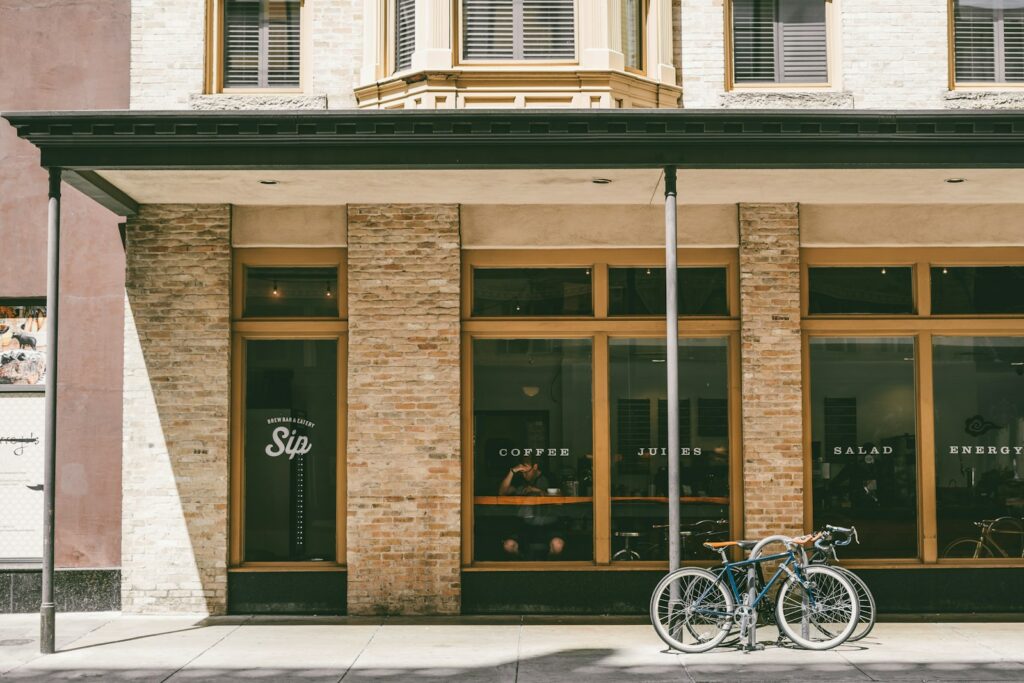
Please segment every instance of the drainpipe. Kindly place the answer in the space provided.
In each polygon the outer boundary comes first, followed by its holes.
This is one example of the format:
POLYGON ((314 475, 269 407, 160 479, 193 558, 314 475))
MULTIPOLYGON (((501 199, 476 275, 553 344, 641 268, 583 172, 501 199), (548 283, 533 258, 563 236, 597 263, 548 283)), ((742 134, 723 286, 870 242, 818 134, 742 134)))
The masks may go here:
POLYGON ((678 340, 677 269, 677 208, 676 167, 667 165, 664 170, 665 190, 666 336, 667 405, 668 435, 668 502, 669 524, 669 571, 680 568, 680 500, 679 463, 680 453, 679 414, 678 340))
POLYGON ((57 367, 59 283, 61 168, 49 168, 47 267, 47 342, 45 392, 44 463, 44 502, 41 617, 40 650, 42 654, 55 653, 55 614, 54 591, 55 489, 57 397, 57 367))

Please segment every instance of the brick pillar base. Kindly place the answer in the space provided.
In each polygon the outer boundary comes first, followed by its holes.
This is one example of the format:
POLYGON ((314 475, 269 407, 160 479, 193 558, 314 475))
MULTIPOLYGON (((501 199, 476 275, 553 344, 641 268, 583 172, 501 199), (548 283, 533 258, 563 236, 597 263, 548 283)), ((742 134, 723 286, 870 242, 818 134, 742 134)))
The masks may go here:
POLYGON ((148 205, 128 221, 123 395, 122 608, 125 612, 166 613, 223 613, 226 607, 228 523, 228 446, 230 379, 230 210, 229 206, 148 205))
POLYGON ((751 538, 778 533, 797 535, 803 530, 802 384, 800 306, 799 218, 797 204, 741 204, 739 208, 741 328, 742 350, 742 413, 745 534, 751 538))
POLYGON ((396 614, 457 614, 460 610, 460 251, 458 207, 434 205, 350 205, 348 223, 349 329, 348 388, 348 528, 347 532, 348 612, 355 615, 396 614))

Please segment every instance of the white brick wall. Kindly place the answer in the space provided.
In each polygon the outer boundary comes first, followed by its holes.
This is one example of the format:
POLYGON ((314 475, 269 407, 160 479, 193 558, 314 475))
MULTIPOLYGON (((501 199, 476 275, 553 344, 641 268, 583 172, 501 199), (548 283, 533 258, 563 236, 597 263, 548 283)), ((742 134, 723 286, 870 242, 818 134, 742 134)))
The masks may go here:
MULTIPOLYGON (((206 0, 132 0, 131 77, 131 109, 204 109, 219 108, 208 98, 196 97, 203 94, 204 82, 206 0)), ((303 45, 306 83, 304 97, 292 95, 225 96, 225 109, 346 108, 355 106, 354 87, 358 80, 362 56, 363 0, 307 0, 304 6, 307 35, 303 45)))
POLYGON ((725 87, 724 0, 681 0, 680 54, 676 57, 682 67, 683 108, 716 108, 720 106, 720 99, 725 87))

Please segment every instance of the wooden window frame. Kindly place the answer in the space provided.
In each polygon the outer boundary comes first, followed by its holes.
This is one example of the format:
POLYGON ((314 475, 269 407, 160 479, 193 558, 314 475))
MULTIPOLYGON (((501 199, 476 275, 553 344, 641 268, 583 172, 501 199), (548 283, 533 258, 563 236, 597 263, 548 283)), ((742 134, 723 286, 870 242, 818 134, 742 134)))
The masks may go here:
POLYGON ((1015 82, 999 81, 985 82, 969 81, 959 82, 956 78, 956 68, 955 57, 956 47, 955 16, 955 0, 947 0, 947 14, 948 90, 953 91, 957 90, 992 91, 1005 91, 1024 90, 1024 82, 1015 82))
MULTIPOLYGON (((611 461, 609 385, 609 340, 616 338, 664 338, 664 317, 608 317, 608 267, 665 267, 663 249, 622 249, 466 250, 462 252, 462 462, 462 567, 464 571, 598 571, 665 570, 668 562, 652 561, 612 562, 611 513, 611 461), (477 339, 588 339, 592 340, 593 526, 593 561, 474 561, 474 551, 473 354, 473 342, 477 339), (474 268, 542 268, 547 267, 580 267, 591 268, 595 314, 588 316, 556 317, 472 317, 474 268)), ((727 268, 729 317, 680 317, 679 338, 725 338, 727 342, 727 387, 729 403, 729 505, 730 533, 741 538, 743 531, 743 488, 741 442, 739 281, 738 250, 725 248, 679 249, 679 266, 715 266, 727 268)), ((694 564, 713 565, 713 561, 701 561, 694 564)))
POLYGON ((649 16, 650 8, 650 0, 640 0, 642 9, 641 10, 640 44, 638 49, 640 54, 640 68, 632 67, 625 63, 625 45, 620 46, 624 60, 624 71, 637 75, 647 77, 648 60, 647 49, 650 43, 648 33, 650 26, 649 16))
POLYGON ((825 20, 826 28, 826 70, 827 78, 825 82, 813 83, 786 82, 740 83, 735 82, 733 42, 733 0, 725 0, 723 13, 725 22, 724 38, 725 56, 725 91, 760 91, 794 90, 831 91, 838 89, 838 50, 837 46, 840 34, 839 24, 841 13, 837 4, 840 0, 824 0, 826 12, 825 20))
POLYGON ((481 59, 466 59, 462 57, 463 28, 462 23, 462 8, 463 0, 452 0, 453 5, 452 10, 452 64, 456 67, 468 66, 501 69, 509 67, 516 67, 524 69, 531 69, 537 67, 574 66, 579 65, 580 47, 580 2, 589 0, 574 0, 574 49, 575 55, 572 60, 560 59, 524 59, 520 60, 512 59, 493 60, 481 59))
POLYGON ((304 571, 344 571, 346 564, 347 494, 346 446, 347 440, 347 346, 348 333, 347 310, 347 250, 343 248, 235 248, 233 254, 231 309, 232 313, 232 371, 230 425, 230 521, 229 572, 304 571), (244 471, 244 434, 245 356, 246 342, 253 339, 270 340, 336 340, 338 345, 337 366, 336 523, 336 551, 334 560, 293 562, 244 562, 244 508, 245 494, 244 471), (335 317, 242 317, 245 295, 245 268, 250 267, 337 267, 339 315, 335 317))
POLYGON ((917 440, 918 558, 889 558, 853 559, 843 562, 844 566, 868 568, 955 567, 1022 567, 1024 562, 1021 558, 961 559, 938 558, 935 462, 934 392, 934 368, 932 354, 932 337, 937 336, 981 336, 1024 337, 1024 315, 931 315, 930 267, 1024 265, 1024 247, 824 248, 801 248, 802 365, 803 377, 804 524, 808 532, 813 530, 813 503, 811 447, 811 412, 809 343, 811 338, 846 337, 908 337, 914 340, 917 440), (808 268, 823 266, 876 267, 913 266, 916 315, 861 314, 857 315, 808 315, 808 268))
POLYGON ((309 11, 306 0, 299 0, 300 24, 299 87, 231 88, 224 86, 224 23, 225 0, 206 0, 205 39, 204 94, 266 95, 271 94, 300 94, 305 92, 308 81, 308 68, 311 38, 309 11))

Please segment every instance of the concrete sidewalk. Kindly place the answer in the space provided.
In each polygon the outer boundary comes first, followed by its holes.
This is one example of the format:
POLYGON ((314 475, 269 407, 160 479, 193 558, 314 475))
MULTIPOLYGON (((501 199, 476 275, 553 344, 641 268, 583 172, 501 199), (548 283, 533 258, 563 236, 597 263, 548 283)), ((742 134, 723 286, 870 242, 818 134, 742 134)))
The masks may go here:
POLYGON ((637 619, 589 619, 526 617, 280 619, 263 617, 188 618, 123 616, 115 613, 58 615, 58 655, 38 656, 37 615, 0 615, 0 677, 5 681, 91 680, 114 681, 366 681, 709 681, 766 680, 789 681, 1019 681, 1024 680, 1024 623, 881 623, 868 639, 823 653, 773 646, 774 629, 758 631, 767 649, 748 655, 726 647, 701 655, 669 654, 650 626, 637 619))

